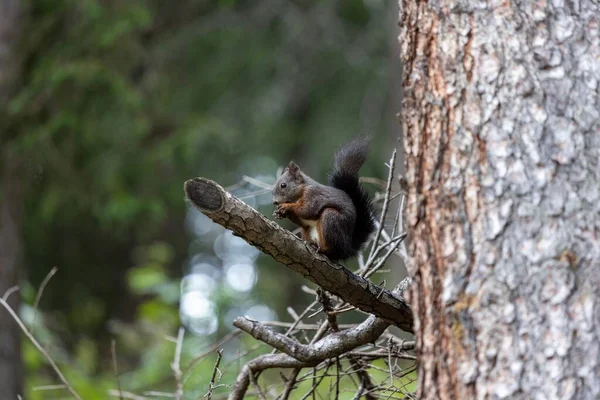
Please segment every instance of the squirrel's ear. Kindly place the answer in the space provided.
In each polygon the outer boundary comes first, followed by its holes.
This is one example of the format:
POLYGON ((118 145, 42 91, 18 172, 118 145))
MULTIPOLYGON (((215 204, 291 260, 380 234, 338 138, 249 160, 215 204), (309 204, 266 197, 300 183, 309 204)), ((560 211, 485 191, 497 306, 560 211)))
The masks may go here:
POLYGON ((286 168, 290 174, 294 176, 297 175, 300 170, 300 169, 297 164, 293 161, 290 161, 287 166, 286 168))

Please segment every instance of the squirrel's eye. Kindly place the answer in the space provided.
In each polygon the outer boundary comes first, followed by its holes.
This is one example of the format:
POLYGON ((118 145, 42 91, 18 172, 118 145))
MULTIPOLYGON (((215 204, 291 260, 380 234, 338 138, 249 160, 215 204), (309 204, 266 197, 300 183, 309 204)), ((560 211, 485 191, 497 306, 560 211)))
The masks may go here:
POLYGON ((286 188, 287 184, 285 183, 281 183, 280 186, 282 188, 286 188))

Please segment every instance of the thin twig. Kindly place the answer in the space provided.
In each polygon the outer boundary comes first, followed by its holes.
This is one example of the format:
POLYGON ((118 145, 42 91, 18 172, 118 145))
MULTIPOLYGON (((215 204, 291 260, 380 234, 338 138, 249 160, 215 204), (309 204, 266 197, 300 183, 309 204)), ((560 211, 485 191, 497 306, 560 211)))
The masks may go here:
MULTIPOLYGON (((363 269, 356 273, 359 275, 364 276, 369 272, 371 268, 373 263, 382 251, 386 248, 391 245, 397 244, 399 240, 401 243, 407 235, 407 233, 403 233, 391 238, 377 247, 373 253, 369 257, 363 269)), ((384 261, 385 262, 391 253, 387 254, 389 255, 383 257, 384 261)), ((394 249, 398 248, 396 246, 394 249)))
MULTIPOLYGON (((318 302, 317 301, 313 301, 295 320, 289 327, 285 333, 284 336, 289 336, 293 330, 297 328, 298 324, 300 324, 301 321, 312 308, 318 304, 318 302)), ((272 354, 276 354, 274 353, 278 350, 274 349, 271 353, 272 354)), ((301 329, 303 328, 298 328, 301 329)))
POLYGON ((400 246, 403 241, 403 240, 406 235, 404 235, 401 240, 398 241, 392 245, 386 254, 382 257, 381 258, 379 262, 368 271, 364 274, 365 278, 369 277, 379 270, 385 263, 391 254, 400 246))
MULTIPOLYGON (((295 386, 296 380, 298 375, 302 368, 297 368, 292 371, 288 377, 285 389, 283 394, 281 398, 282 400, 286 400, 290 397, 291 392, 295 386)), ((325 321, 317 331, 313 337, 309 344, 313 344, 322 338, 327 331, 329 327, 329 321, 325 321)), ((312 306, 316 305, 317 302, 313 302, 312 306)), ((311 307, 304 311, 306 311, 313 307, 311 307)))
POLYGON ((339 357, 336 357, 336 374, 335 387, 336 391, 335 394, 335 398, 336 400, 339 399, 340 385, 340 370, 341 366, 339 357))
POLYGON ((118 367, 116 349, 116 341, 113 339, 111 342, 111 350, 113 361, 113 366, 116 379, 117 383, 117 387, 120 394, 120 399, 123 400, 122 394, 122 390, 121 386, 120 377, 118 369, 118 367))
POLYGON ((360 183, 366 183, 371 184, 375 186, 377 186, 381 189, 385 189, 386 185, 386 181, 382 179, 374 177, 360 177, 359 179, 360 183))
POLYGON ((396 157, 396 149, 394 149, 391 159, 390 158, 389 173, 387 183, 385 198, 383 205, 382 212, 380 218, 380 223, 374 239, 372 244, 371 253, 373 253, 377 245, 383 228, 386 215, 390 200, 390 195, 393 177, 395 165, 396 157))
MULTIPOLYGON (((283 393, 281 397, 282 400, 287 400, 295 386, 295 382, 299 373, 301 369, 297 368, 290 373, 287 379, 285 388, 283 393)), ((292 331, 308 313, 312 308, 318 304, 318 301, 313 301, 295 320, 293 324, 289 328, 286 332, 284 336, 288 336, 292 331)), ((318 331, 313 338, 313 342, 319 333, 318 331)), ((276 350, 274 348, 271 354, 275 354, 276 350)), ((322 329, 322 326, 317 329, 322 329)))
POLYGON ((65 386, 67 387, 69 391, 76 399, 81 400, 81 398, 67 380, 54 361, 51 357, 30 332, 21 320, 10 306, 4 299, 4 296, 0 301, 0 303, 9 313, 27 337, 34 345, 44 356, 47 360, 65 386))
POLYGON ((238 196, 237 197, 242 200, 244 199, 257 197, 271 192, 271 189, 264 189, 260 190, 252 192, 238 196))
POLYGON ((262 389, 259 385, 255 377, 255 373, 254 372, 250 370, 249 372, 249 376, 250 382, 256 389, 260 399, 263 400, 267 400, 264 393, 263 393, 262 389))
MULTIPOLYGON (((327 317, 327 320, 332 331, 337 332, 339 331, 339 327, 336 315, 333 309, 329 295, 323 290, 319 288, 318 292, 319 296, 319 300, 323 306, 323 309, 327 317)), ((362 385, 369 389, 373 386, 371 379, 367 371, 361 368, 360 363, 357 359, 351 356, 347 356, 351 365, 360 380, 362 385)), ((337 357, 336 362, 338 374, 340 366, 339 357, 337 357)), ((336 398, 338 398, 339 392, 339 387, 336 386, 336 398)), ((373 396, 367 396, 367 400, 374 400, 373 396)), ((336 384, 339 385, 339 376, 336 384)))
POLYGON ((173 393, 156 391, 145 391, 143 394, 147 396, 161 397, 168 398, 174 398, 175 396, 173 393))
POLYGON ((173 363, 171 365, 176 384, 175 399, 180 400, 183 398, 183 393, 182 372, 180 366, 180 360, 185 329, 182 327, 180 327, 178 332, 177 341, 174 357, 173 363))
POLYGON ((118 390, 110 389, 112 390, 108 390, 108 394, 111 396, 116 397, 121 397, 121 396, 126 399, 133 400, 153 400, 149 398, 144 396, 140 396, 130 392, 122 392, 118 390))
POLYGON ((3 299, 5 301, 7 301, 11 294, 19 290, 19 286, 17 285, 10 287, 5 293, 4 292, 3 299))
POLYGON ((392 359, 391 355, 393 351, 394 347, 393 341, 390 338, 388 341, 389 348, 388 351, 388 364, 390 375, 390 385, 393 386, 394 384, 393 372, 392 359))
POLYGON ((42 296, 45 288, 49 281, 54 275, 57 271, 57 267, 55 265, 48 273, 42 282, 36 296, 33 307, 33 319, 31 324, 30 329, 33 333, 35 326, 36 321, 38 312, 38 306, 42 296))
POLYGON ((212 353, 217 349, 238 336, 243 332, 237 330, 232 332, 231 332, 224 337, 220 340, 212 345, 206 350, 199 355, 194 358, 188 365, 183 372, 184 379, 184 383, 191 376, 191 372, 198 362, 205 358, 212 353))
POLYGON ((37 386, 32 388, 33 391, 39 391, 56 390, 60 390, 68 388, 65 385, 61 384, 57 385, 51 385, 37 386))
MULTIPOLYGON (((319 324, 310 324, 302 323, 296 324, 287 322, 275 321, 261 321, 262 324, 269 326, 283 327, 292 328, 292 330, 315 330, 320 329, 321 325, 319 324)), ((358 324, 339 324, 340 329, 345 329, 354 327, 358 324)), ((333 314, 339 314, 342 312, 335 310, 337 311, 332 311, 333 314)), ((344 311, 352 310, 356 308, 354 307, 350 308, 344 311)))
POLYGON ((223 352, 223 350, 217 350, 217 358, 213 371, 209 385, 209 389, 207 393, 202 397, 207 397, 208 400, 212 400, 213 391, 215 387, 215 382, 217 373, 222 356, 223 352))
POLYGON ((261 188, 269 191, 273 189, 273 185, 271 185, 255 178, 245 175, 241 178, 245 181, 251 184, 261 188))
POLYGON ((327 372, 332 364, 329 360, 326 364, 326 369, 324 373, 320 376, 319 377, 317 381, 313 381, 313 385, 311 389, 300 399, 304 400, 308 398, 308 396, 312 394, 314 400, 316 393, 316 389, 321 383, 327 375, 327 372))

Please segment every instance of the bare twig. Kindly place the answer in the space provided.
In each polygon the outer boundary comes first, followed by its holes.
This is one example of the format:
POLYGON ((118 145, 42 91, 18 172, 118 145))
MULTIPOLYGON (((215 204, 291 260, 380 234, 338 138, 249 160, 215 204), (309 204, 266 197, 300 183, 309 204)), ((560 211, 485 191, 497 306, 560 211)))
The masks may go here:
POLYGON ((50 280, 54 275, 57 271, 57 267, 55 265, 48 273, 42 282, 36 296, 33 307, 33 319, 30 328, 33 334, 34 330, 38 312, 38 306, 43 293, 46 286, 50 280))
POLYGON ((147 396, 159 397, 170 398, 175 398, 175 396, 173 393, 156 391, 145 391, 143 394, 147 396))
POLYGON ((183 393, 182 372, 180 366, 180 360, 185 329, 182 327, 180 327, 178 332, 177 341, 174 357, 173 363, 171 365, 176 384, 175 399, 180 400, 183 398, 183 393))
POLYGON ((393 342, 390 338, 388 341, 389 348, 388 351, 388 365, 389 369, 390 385, 394 386, 393 368, 392 361, 392 357, 391 355, 394 349, 393 342))
POLYGON ((381 252, 386 248, 388 248, 388 252, 382 257, 376 269, 379 269, 387 260, 391 254, 397 249, 399 245, 403 242, 407 235, 405 232, 390 239, 383 243, 374 250, 369 257, 363 268, 357 273, 362 276, 367 277, 372 276, 373 264, 381 252))
POLYGON ((122 394, 122 390, 121 386, 120 377, 118 369, 118 367, 116 349, 116 343, 114 339, 111 342, 111 350, 113 361, 113 366, 116 379, 117 383, 117 387, 120 395, 120 399, 123 400, 122 394))
POLYGON ((130 392, 123 392, 119 390, 110 389, 108 392, 109 395, 115 397, 121 397, 125 399, 134 400, 153 400, 149 398, 144 396, 140 396, 130 392))
MULTIPOLYGON (((289 327, 285 333, 284 335, 286 336, 290 335, 293 331, 293 330, 297 328, 301 321, 306 315, 306 314, 319 302, 315 301, 305 308, 305 309, 295 320, 289 327)), ((273 355, 276 350, 275 348, 272 353, 273 355)), ((304 328, 298 328, 301 329, 306 329, 304 328)))
POLYGON ((192 370, 196 365, 199 362, 231 340, 235 338, 242 333, 239 331, 233 331, 228 334, 220 340, 212 345, 207 349, 193 359, 188 365, 183 372, 184 382, 188 379, 190 375, 192 370))
MULTIPOLYGON (((301 370, 301 368, 295 368, 290 374, 287 381, 286 386, 283 393, 281 397, 282 400, 287 400, 295 386, 297 377, 301 370)), ((329 326, 329 322, 327 321, 322 323, 313 337, 309 344, 313 344, 319 340, 323 337, 327 331, 329 326)), ((317 304, 316 300, 308 307, 304 311, 300 316, 299 320, 304 317, 309 310, 317 304)))
POLYGON ((392 156, 390 160, 389 169, 389 173, 388 177, 387 184, 383 206, 380 218, 379 228, 378 229, 375 236, 370 253, 372 254, 377 246, 383 228, 386 215, 390 200, 390 196, 393 177, 395 167, 396 157, 396 149, 394 149, 392 156))
POLYGON ((337 375, 335 381, 335 388, 336 390, 335 395, 335 399, 339 399, 340 386, 340 372, 341 366, 340 362, 339 357, 336 357, 336 373, 337 375))
MULTIPOLYGON (((4 297, 0 300, 0 304, 8 311, 11 316, 19 326, 23 332, 27 337, 47 360, 65 386, 66 386, 69 391, 76 399, 81 400, 81 398, 79 395, 70 384, 60 370, 54 361, 48 353, 39 343, 35 338, 28 330, 27 328, 21 320, 10 306, 4 299, 4 297)), ((5 292, 5 296, 7 297, 5 292)))
POLYGON ((37 386, 32 388, 33 391, 41 391, 56 390, 60 390, 68 388, 65 385, 61 384, 59 385, 51 385, 37 386))
MULTIPOLYGON (((261 323, 268 326, 283 327, 292 328, 292 332, 295 330, 315 330, 320 329, 321 325, 317 324, 297 323, 293 323, 277 321, 261 321, 261 323)), ((358 324, 338 324, 340 329, 345 329, 354 327, 358 324)), ((339 311, 332 311, 332 314, 339 314, 339 311)), ((354 307, 351 308, 354 309, 354 307)))
POLYGON ((273 189, 273 185, 264 182, 255 178, 245 175, 244 175, 242 179, 247 182, 253 185, 269 191, 273 189))
POLYGON ((366 183, 371 184, 380 188, 381 189, 385 189, 386 187, 386 183, 387 182, 382 179, 374 177, 360 177, 359 179, 360 183, 366 183))
POLYGON ((222 357, 223 351, 221 350, 217 350, 217 357, 209 385, 209 389, 207 393, 202 397, 207 397, 208 400, 212 400, 213 391, 215 387, 215 384, 217 373, 219 370, 219 365, 222 357))
POLYGON ((369 277, 378 271, 385 263, 391 254, 400 246, 403 241, 403 240, 406 235, 404 234, 405 235, 401 235, 401 239, 397 241, 389 248, 386 254, 382 257, 381 257, 380 261, 376 264, 369 270, 365 272, 364 276, 367 278, 369 277))
POLYGON ((287 379, 286 385, 281 397, 282 400, 287 400, 291 394, 292 390, 294 390, 297 378, 301 370, 301 368, 295 368, 290 374, 287 379))
POLYGON ((313 399, 316 399, 316 390, 326 376, 328 376, 327 373, 332 363, 328 361, 326 365, 326 367, 325 372, 318 377, 318 379, 317 380, 316 373, 317 368, 313 368, 313 384, 310 390, 303 396, 301 400, 305 400, 306 399, 312 394, 313 399))
POLYGON ((264 393, 263 393, 262 389, 259 385, 256 379, 256 377, 253 371, 250 371, 248 375, 249 378, 252 385, 256 388, 257 392, 258 395, 261 400, 267 400, 264 393))
POLYGON ((7 301, 11 294, 19 290, 19 286, 17 285, 15 285, 7 290, 4 294, 2 298, 5 301, 7 301))
MULTIPOLYGON (((327 320, 332 331, 336 332, 340 330, 337 322, 337 318, 331 303, 331 299, 326 292, 325 293, 322 289, 317 291, 319 300, 323 306, 323 310, 327 316, 327 320)), ((352 367, 361 381, 361 385, 365 386, 368 390, 372 388, 372 382, 368 372, 361 368, 360 362, 355 358, 351 356, 347 356, 352 367)), ((339 378, 336 383, 336 398, 338 398, 339 390, 339 378)), ((339 357, 336 357, 336 364, 339 375, 339 370, 340 366, 339 357)), ((375 400, 373 396, 368 395, 366 400, 375 400)))

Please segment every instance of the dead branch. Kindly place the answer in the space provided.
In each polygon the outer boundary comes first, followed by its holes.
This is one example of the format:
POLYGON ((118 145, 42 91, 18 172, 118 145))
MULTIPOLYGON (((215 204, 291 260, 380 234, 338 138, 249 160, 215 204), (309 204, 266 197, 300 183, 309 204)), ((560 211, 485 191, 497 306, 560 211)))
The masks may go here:
POLYGON ((368 280, 353 273, 341 265, 334 263, 326 257, 318 253, 303 241, 230 194, 215 182, 202 178, 196 178, 187 181, 184 186, 186 197, 194 206, 215 222, 233 231, 233 233, 316 284, 361 310, 383 319, 407 332, 413 332, 412 312, 404 299, 393 294, 389 290, 375 285, 368 280))
MULTIPOLYGON (((238 376, 229 396, 230 400, 242 399, 252 378, 256 374, 266 369, 273 368, 298 368, 313 367, 328 359, 338 357, 363 345, 374 342, 381 336, 390 324, 389 321, 371 315, 363 322, 357 326, 343 331, 333 333, 313 343, 306 345, 300 343, 293 339, 274 331, 260 322, 241 317, 235 319, 233 325, 261 341, 280 351, 285 354, 271 354, 258 357, 244 365, 238 376)), ((411 278, 406 278, 394 288, 393 294, 401 296, 411 282, 411 278)))
POLYGON ((181 400, 183 397, 183 392, 182 373, 180 365, 180 361, 183 342, 185 331, 184 327, 179 327, 178 333, 175 352, 173 361, 171 365, 176 385, 176 390, 174 396, 177 400, 181 400))
POLYGON ((206 395, 202 397, 207 397, 208 400, 212 400, 213 390, 218 386, 215 384, 216 380, 217 372, 221 373, 220 372, 219 369, 219 365, 222 357, 223 351, 224 350, 217 350, 217 359, 215 365, 213 369, 213 373, 209 384, 209 389, 206 395))
POLYGON ((319 362, 328 358, 336 357, 357 347, 375 341, 382 334, 389 324, 388 322, 371 315, 364 322, 357 326, 343 331, 333 333, 317 342, 313 345, 304 345, 293 339, 285 336, 256 321, 243 317, 236 318, 233 323, 234 326, 249 334, 254 338, 265 343, 278 350, 293 357, 298 360, 308 363, 319 362))

